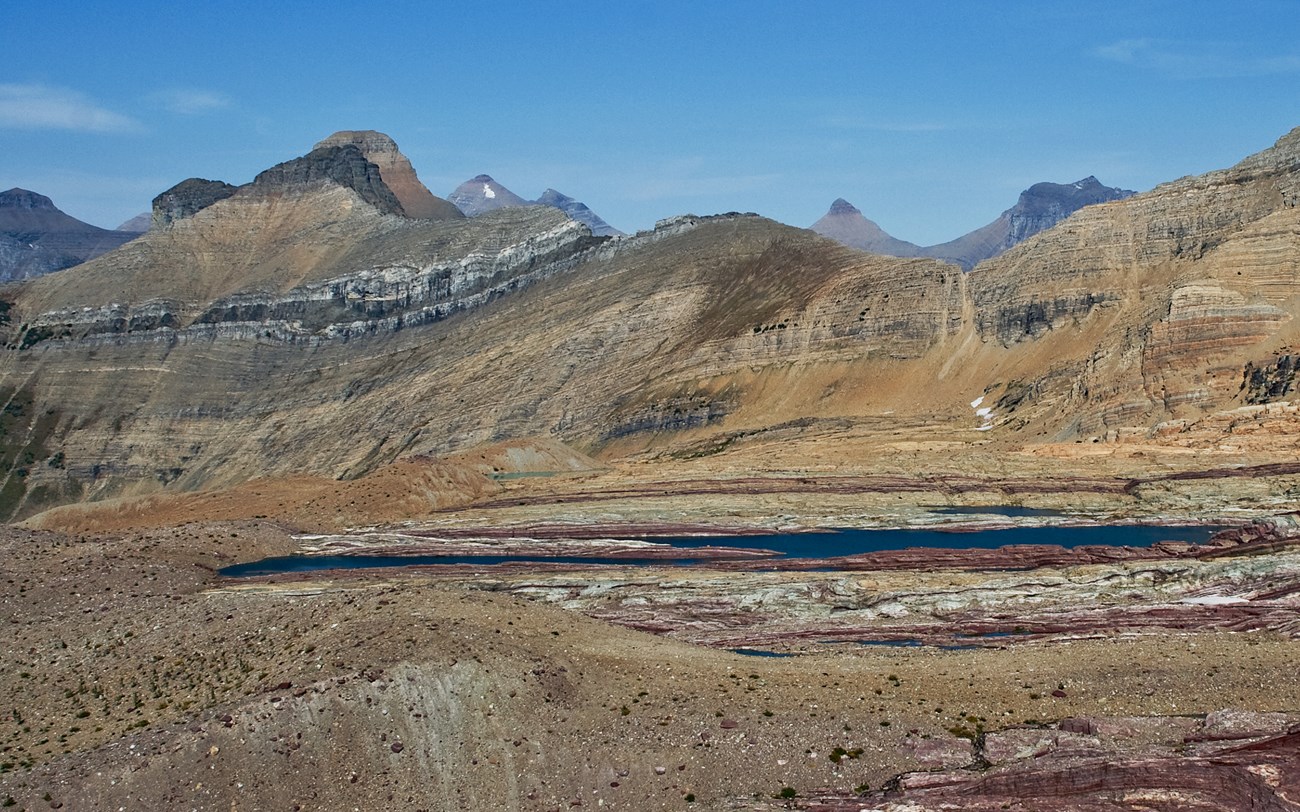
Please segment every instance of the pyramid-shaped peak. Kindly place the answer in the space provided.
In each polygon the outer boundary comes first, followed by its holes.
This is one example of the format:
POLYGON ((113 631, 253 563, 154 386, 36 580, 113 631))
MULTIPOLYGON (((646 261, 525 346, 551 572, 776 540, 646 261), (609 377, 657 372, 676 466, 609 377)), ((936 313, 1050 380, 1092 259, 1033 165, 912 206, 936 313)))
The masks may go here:
POLYGON ((920 250, 915 244, 892 237, 874 222, 866 218, 858 209, 843 198, 838 198, 833 203, 827 214, 810 226, 811 230, 847 246, 872 253, 903 257, 917 256, 920 250))
POLYGON ((563 204, 576 202, 575 199, 556 190, 548 187, 535 202, 542 205, 549 205, 559 207, 563 204))
POLYGON ((479 174, 458 186, 447 198, 466 215, 473 217, 499 208, 525 206, 530 205, 529 201, 523 199, 500 184, 487 174, 479 174))

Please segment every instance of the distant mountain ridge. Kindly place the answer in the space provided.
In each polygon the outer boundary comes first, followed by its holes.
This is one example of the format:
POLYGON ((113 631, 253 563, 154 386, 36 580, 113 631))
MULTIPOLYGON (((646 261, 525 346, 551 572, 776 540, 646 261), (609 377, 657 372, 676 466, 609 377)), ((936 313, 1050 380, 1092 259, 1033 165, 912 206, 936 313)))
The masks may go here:
POLYGON ((542 205, 561 210, 572 219, 587 225, 595 236, 621 236, 623 232, 611 226, 582 202, 550 188, 546 189, 536 200, 526 200, 495 181, 490 175, 480 174, 459 185, 447 198, 467 216, 473 217, 502 208, 535 205, 542 205))
POLYGON ((150 229, 152 222, 152 216, 150 211, 138 214, 119 225, 115 230, 118 231, 142 234, 150 229))
POLYGON ((24 189, 14 188, 0 194, 0 282, 37 277, 74 266, 105 253, 137 237, 139 233, 102 229, 79 220, 59 210, 49 197, 24 189))
POLYGON ((810 227, 812 231, 835 240, 843 245, 872 253, 900 257, 915 257, 921 255, 922 248, 912 243, 892 237, 877 224, 864 216, 861 211, 843 198, 838 198, 832 204, 829 212, 810 227))
POLYGON ((997 256, 1031 236, 1052 227, 1085 206, 1125 199, 1136 192, 1103 185, 1094 175, 1072 183, 1064 184, 1046 182, 1035 184, 1021 193, 1016 204, 990 223, 948 242, 925 247, 894 238, 841 197, 833 203, 828 213, 810 227, 815 232, 857 249, 897 257, 929 257, 956 263, 967 271, 984 260, 997 256))

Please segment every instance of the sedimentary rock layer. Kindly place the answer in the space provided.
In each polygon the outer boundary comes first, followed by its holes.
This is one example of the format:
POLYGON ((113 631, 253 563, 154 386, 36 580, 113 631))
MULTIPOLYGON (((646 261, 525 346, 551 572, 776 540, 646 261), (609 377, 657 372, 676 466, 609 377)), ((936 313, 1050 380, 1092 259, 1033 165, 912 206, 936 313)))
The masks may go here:
POLYGON ((871 419, 943 432, 967 444, 1008 435, 1024 442, 1130 436, 1172 441, 1173 420, 1208 427, 1205 418, 1286 392, 1284 367, 1298 336, 1286 287, 1296 279, 1294 242, 1300 134, 1226 171, 1183 180, 1122 201, 1087 208, 968 275, 936 260, 872 257, 755 216, 679 217, 633 237, 604 241, 551 208, 510 207, 466 220, 411 220, 353 136, 268 171, 247 187, 72 273, 12 291, 2 366, 6 398, 26 409, 11 416, 24 427, 9 439, 13 492, 44 488, 36 504, 110 493, 237 482, 250 471, 357 476, 409 453, 441 453, 508 438, 545 435, 611 459, 644 452, 708 458, 752 438, 815 427, 828 435, 871 419))

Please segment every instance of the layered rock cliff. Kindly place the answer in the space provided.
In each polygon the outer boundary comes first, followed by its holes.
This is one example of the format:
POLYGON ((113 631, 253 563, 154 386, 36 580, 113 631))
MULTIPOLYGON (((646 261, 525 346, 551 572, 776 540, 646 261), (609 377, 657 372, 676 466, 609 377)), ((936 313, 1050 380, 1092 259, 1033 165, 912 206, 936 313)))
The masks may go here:
POLYGON ((1041 401, 1053 401, 1059 414, 1073 413, 1088 430, 1129 423, 1159 411, 1185 417, 1240 401, 1248 368, 1267 368, 1292 341, 1294 310, 1289 300, 1300 269, 1300 215, 1295 204, 1300 182, 1300 129, 1280 139, 1275 146, 1228 169, 1170 183, 1126 200, 1085 208, 1055 228, 1042 233, 978 268, 969 278, 977 329, 983 340, 1012 348, 1031 342, 1040 356, 1052 358, 1056 372, 1034 371, 1041 401))
POLYGON ((352 190, 363 200, 385 214, 406 215, 401 203, 384 181, 377 165, 369 161, 360 148, 352 144, 334 146, 317 146, 307 155, 274 166, 258 174, 251 185, 253 192, 273 192, 282 188, 306 187, 317 184, 330 183, 352 190))
POLYGON ((1230 170, 1176 182, 1130 199, 1086 208, 968 275, 937 259, 872 256, 750 214, 672 218, 639 235, 606 241, 551 207, 509 207, 465 220, 412 220, 355 144, 325 147, 260 175, 256 182, 75 271, 34 281, 8 295, 0 392, 11 405, 0 464, 5 511, 22 515, 58 501, 236 483, 255 475, 306 473, 353 478, 410 453, 442 453, 496 440, 542 435, 609 458, 644 452, 714 453, 738 436, 811 420, 900 419, 984 437, 1083 437, 1123 427, 1140 435, 1169 420, 1281 397, 1296 341, 1291 292, 1300 272, 1298 131, 1230 170))
POLYGON ((14 188, 0 194, 0 282, 32 278, 71 267, 112 250, 136 237, 137 233, 101 229, 76 219, 59 210, 48 197, 27 190, 14 188))

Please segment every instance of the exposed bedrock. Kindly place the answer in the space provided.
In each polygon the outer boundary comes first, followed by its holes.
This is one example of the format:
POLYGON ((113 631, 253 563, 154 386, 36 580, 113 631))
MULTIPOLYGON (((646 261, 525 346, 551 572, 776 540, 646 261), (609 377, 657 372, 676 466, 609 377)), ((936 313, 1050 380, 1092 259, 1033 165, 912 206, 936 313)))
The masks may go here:
POLYGON ((388 143, 355 132, 260 174, 255 182, 64 276, 42 278, 10 292, 0 365, 10 390, 29 393, 33 410, 63 415, 44 446, 64 467, 22 465, 27 491, 47 481, 55 492, 100 496, 144 488, 186 489, 238 480, 249 471, 356 476, 408 453, 442 453, 511 437, 548 436, 614 458, 655 448, 678 458, 718 456, 748 437, 816 421, 889 419, 918 435, 942 431, 964 445, 992 438, 1073 440, 1127 431, 1160 442, 1152 427, 1170 419, 1194 422, 1286 388, 1266 377, 1247 392, 1242 380, 1294 353, 1290 293, 1300 276, 1294 261, 1300 214, 1295 206, 1299 133, 1229 170, 1168 184, 1142 195, 1085 209, 967 275, 942 261, 869 256, 748 214, 669 218, 647 233, 605 240, 548 207, 507 207, 466 220, 411 219, 371 155, 406 177, 388 143))
POLYGON ((340 131, 317 143, 314 149, 351 145, 356 146, 369 161, 376 165, 384 182, 400 202, 405 216, 420 219, 462 219, 463 215, 455 205, 432 194, 419 179, 409 160, 400 151, 391 137, 372 130, 358 131, 340 131))
POLYGON ((1207 715, 1203 722, 1170 718, 1123 719, 1079 718, 1062 720, 1059 725, 974 733, 974 762, 956 767, 938 763, 936 771, 907 773, 898 777, 885 791, 853 797, 821 795, 798 807, 823 812, 847 812, 870 808, 888 812, 928 812, 932 810, 999 810, 1026 806, 1069 812, 1087 810, 1155 810, 1174 812, 1253 809, 1286 812, 1300 809, 1300 730, 1295 719, 1281 715, 1269 724, 1250 726, 1224 736, 1210 749, 1186 743, 1221 735, 1216 731, 1224 717, 1253 715, 1227 710, 1207 715))
MULTIPOLYGON (((505 591, 551 602, 609 622, 721 648, 786 648, 848 641, 966 647, 994 647, 1029 641, 1130 634, 1209 631, 1271 631, 1300 639, 1300 565, 1296 516, 1284 516, 1223 534, 1207 545, 1165 543, 1152 548, 1057 548, 1014 546, 991 550, 903 550, 811 562, 782 560, 712 561, 697 568, 607 571, 582 566, 567 574, 559 567, 499 567, 489 577, 478 571, 469 588, 505 591)), ((447 568, 449 578, 460 570, 447 568)))
POLYGON ((176 221, 189 217, 221 200, 228 198, 238 190, 236 186, 220 181, 197 178, 190 178, 179 183, 155 197, 152 204, 152 212, 151 228, 162 228, 176 221))

